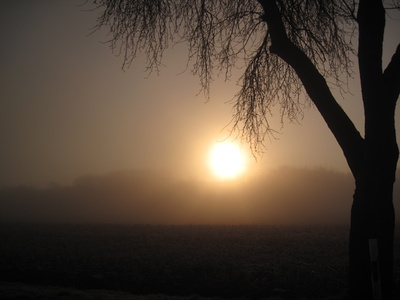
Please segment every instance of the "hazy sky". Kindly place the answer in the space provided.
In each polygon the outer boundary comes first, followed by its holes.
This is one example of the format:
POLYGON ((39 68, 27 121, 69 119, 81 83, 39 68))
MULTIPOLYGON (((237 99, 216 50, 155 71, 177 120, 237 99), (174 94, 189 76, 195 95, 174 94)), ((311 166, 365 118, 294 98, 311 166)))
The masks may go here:
MULTIPOLYGON (((187 64, 184 48, 176 47, 167 52, 161 73, 146 78, 144 57, 139 57, 126 72, 121 71, 122 57, 116 57, 104 43, 107 39, 103 32, 88 35, 95 24, 97 13, 83 10, 88 6, 78 7, 85 1, 57 0, 2 0, 0 4, 0 120, 0 186, 21 184, 46 186, 50 181, 67 184, 83 174, 98 174, 120 169, 158 169, 181 177, 198 178, 211 178, 207 163, 208 152, 212 144, 228 137, 232 113, 231 104, 225 103, 232 99, 238 89, 235 78, 228 82, 218 78, 212 86, 210 102, 205 103, 205 99, 199 92, 199 80, 188 72, 181 74, 187 64)), ((278 140, 266 141, 266 152, 256 163, 249 155, 248 172, 274 168, 282 165, 303 166, 322 166, 347 172, 348 168, 340 149, 316 110, 313 108, 306 112, 302 125, 286 124, 278 140)), ((340 102, 353 118, 358 128, 362 132, 362 117, 358 90, 354 87, 353 94, 340 102)), ((399 24, 396 20, 387 36, 388 46, 385 50, 392 53, 396 44, 400 41, 399 24)), ((279 115, 275 121, 279 130, 279 115)))

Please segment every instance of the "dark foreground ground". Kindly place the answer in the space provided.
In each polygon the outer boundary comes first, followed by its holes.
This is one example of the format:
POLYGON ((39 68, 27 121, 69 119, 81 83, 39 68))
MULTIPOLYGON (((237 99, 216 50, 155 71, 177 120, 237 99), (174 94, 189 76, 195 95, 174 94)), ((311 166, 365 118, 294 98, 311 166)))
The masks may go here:
MULTIPOLYGON (((348 226, 161 226, 139 225, 58 225, 1 224, 0 229, 0 299, 196 299, 322 299, 343 299, 347 289, 347 246, 348 226)), ((396 296, 400 296, 400 237, 397 233, 395 244, 395 264, 396 296)))

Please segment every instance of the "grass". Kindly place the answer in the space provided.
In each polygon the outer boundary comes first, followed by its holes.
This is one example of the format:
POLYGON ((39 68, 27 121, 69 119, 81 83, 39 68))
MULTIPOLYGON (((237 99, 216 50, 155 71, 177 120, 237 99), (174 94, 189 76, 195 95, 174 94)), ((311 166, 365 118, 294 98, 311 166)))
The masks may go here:
MULTIPOLYGON (((295 299, 300 297, 319 298, 346 294, 347 270, 347 244, 348 228, 343 226, 191 226, 121 225, 74 225, 70 224, 34 225, 25 224, 11 225, 3 224, 0 228, 1 239, 0 250, 0 279, 4 282, 0 286, 2 291, 17 283, 31 284, 35 287, 51 286, 81 293, 86 290, 100 290, 104 293, 124 293, 124 297, 143 295, 147 298, 156 297, 199 297, 241 298, 254 299, 274 297, 281 299, 295 299)), ((396 257, 396 281, 400 276, 399 271, 400 259, 396 257)), ((399 240, 397 236, 395 253, 400 253, 399 240)), ((55 299, 63 299, 61 294, 55 299)), ((101 299, 113 299, 108 296, 101 299)))

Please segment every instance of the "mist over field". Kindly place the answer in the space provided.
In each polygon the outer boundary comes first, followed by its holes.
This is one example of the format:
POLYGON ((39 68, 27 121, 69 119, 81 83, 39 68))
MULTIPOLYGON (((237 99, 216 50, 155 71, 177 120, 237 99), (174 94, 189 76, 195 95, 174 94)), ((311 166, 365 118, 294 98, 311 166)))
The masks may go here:
MULTIPOLYGON (((157 224, 273 224, 318 223, 348 224, 354 186, 352 175, 321 168, 308 169, 302 168, 283 167, 246 180, 219 182, 207 182, 177 179, 167 174, 149 170, 125 170, 101 175, 81 176, 70 186, 51 185, 43 190, 27 186, 9 187, 0 190, 0 222, 55 222, 157 224)), ((394 202, 398 212, 400 193, 399 184, 396 184, 394 202)))

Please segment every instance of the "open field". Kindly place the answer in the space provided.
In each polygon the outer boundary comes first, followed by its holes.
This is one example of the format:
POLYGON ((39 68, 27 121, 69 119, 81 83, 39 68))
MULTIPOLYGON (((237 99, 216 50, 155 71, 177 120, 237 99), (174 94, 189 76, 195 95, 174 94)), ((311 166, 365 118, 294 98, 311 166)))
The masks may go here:
MULTIPOLYGON (((191 299, 205 297, 261 299, 265 298, 286 299, 340 297, 346 294, 347 262, 347 246, 348 226, 210 226, 204 225, 182 226, 131 225, 89 225, 55 224, 50 225, 2 224, 0 228, 0 296, 8 295, 10 300, 17 291, 33 289, 40 294, 50 293, 49 298, 67 299, 68 293, 77 293, 85 299, 145 299, 152 295, 153 299, 191 299), (99 297, 100 289, 103 296, 99 297)), ((400 295, 400 237, 397 233, 395 244, 395 265, 396 295, 400 295)))

